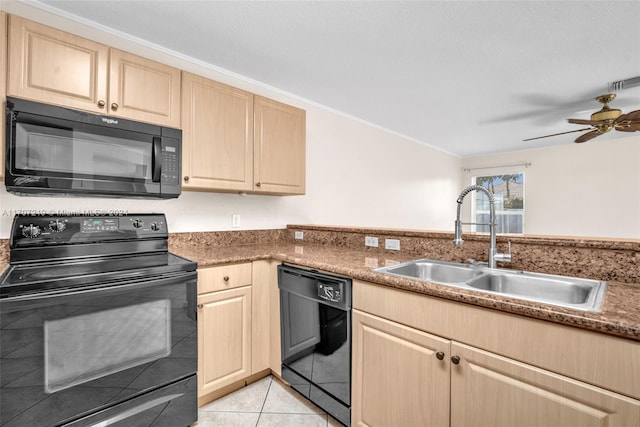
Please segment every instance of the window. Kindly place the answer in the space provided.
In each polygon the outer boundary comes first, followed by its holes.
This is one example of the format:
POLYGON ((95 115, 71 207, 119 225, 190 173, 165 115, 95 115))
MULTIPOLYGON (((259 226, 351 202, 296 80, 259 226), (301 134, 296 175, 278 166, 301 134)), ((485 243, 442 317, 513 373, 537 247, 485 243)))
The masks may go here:
MULTIPOLYGON (((484 187, 494 194, 495 204, 496 221, 497 225, 496 232, 501 233, 521 234, 524 233, 524 173, 516 173, 512 174, 508 174, 485 176, 479 176, 471 178, 473 183, 484 187)), ((476 223, 489 223, 489 198, 484 194, 476 191, 472 211, 472 217, 476 223)), ((489 225, 476 225, 476 232, 489 232, 489 225)))

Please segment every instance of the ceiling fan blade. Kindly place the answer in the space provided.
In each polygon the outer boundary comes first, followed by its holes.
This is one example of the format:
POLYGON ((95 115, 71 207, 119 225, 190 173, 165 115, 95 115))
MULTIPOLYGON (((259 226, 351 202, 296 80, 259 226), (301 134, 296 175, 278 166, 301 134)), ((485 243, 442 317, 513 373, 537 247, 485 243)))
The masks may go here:
POLYGON ((583 135, 579 137, 574 141, 577 143, 582 143, 590 140, 602 134, 604 134, 603 133, 596 129, 583 135))
POLYGON ((615 126, 615 130, 625 132, 631 132, 640 131, 640 121, 635 121, 633 122, 617 124, 615 126))
POLYGON ((636 110, 625 114, 626 117, 631 120, 640 121, 640 110, 636 110))
POLYGON ((571 133, 578 132, 582 132, 587 130, 591 130, 593 128, 585 128, 583 129, 575 130, 564 132, 547 135, 533 138, 525 139, 522 141, 528 141, 545 138, 555 136, 571 133))
POLYGON ((583 119, 568 119, 567 121, 570 123, 574 124, 593 125, 591 126, 599 125, 600 123, 600 121, 589 120, 583 119))
POLYGON ((632 111, 628 113, 620 115, 619 117, 614 120, 614 124, 615 123, 626 121, 640 121, 640 110, 635 110, 637 111, 632 111))
POLYGON ((636 110, 620 116, 613 122, 614 126, 617 131, 628 132, 640 131, 640 110, 636 110))

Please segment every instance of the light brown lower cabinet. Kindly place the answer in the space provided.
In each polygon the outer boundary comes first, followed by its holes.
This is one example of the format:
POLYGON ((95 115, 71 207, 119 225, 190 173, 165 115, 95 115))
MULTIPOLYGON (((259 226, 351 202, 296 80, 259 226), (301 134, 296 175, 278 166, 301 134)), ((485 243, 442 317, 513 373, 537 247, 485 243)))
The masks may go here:
POLYGON ((353 359, 352 426, 388 426, 490 426, 494 427, 529 426, 543 427, 560 426, 640 426, 640 401, 483 350, 440 337, 382 318, 354 310, 353 317, 353 359))
POLYGON ((438 352, 448 352, 449 341, 403 325, 357 311, 352 312, 353 337, 352 346, 352 426, 446 426, 449 421, 449 381, 450 369, 449 364, 437 359, 438 352))
POLYGON ((251 375, 251 285, 238 288, 198 295, 198 381, 200 397, 243 379, 251 375))
MULTIPOLYGON (((198 268, 198 394, 200 404, 204 404, 259 378, 268 375, 272 360, 271 346, 272 314, 270 307, 274 306, 272 293, 277 291, 277 262, 268 260, 257 261, 198 268)), ((278 359, 272 363, 279 365, 279 343, 277 349, 278 359)), ((276 353, 275 344, 272 352, 276 353)), ((277 303, 274 308, 279 311, 277 303)))

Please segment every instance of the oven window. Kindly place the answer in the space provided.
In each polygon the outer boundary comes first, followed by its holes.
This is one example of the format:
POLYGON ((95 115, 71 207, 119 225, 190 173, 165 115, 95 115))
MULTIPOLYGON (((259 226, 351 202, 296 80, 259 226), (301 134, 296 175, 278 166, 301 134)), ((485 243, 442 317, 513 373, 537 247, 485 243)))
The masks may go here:
POLYGON ((33 124, 16 123, 15 168, 38 175, 46 173, 67 175, 71 173, 75 175, 100 176, 110 176, 151 180, 152 146, 150 142, 121 138, 114 135, 96 135, 75 130, 41 126, 33 124))
POLYGON ((155 301, 138 304, 44 322, 45 360, 45 389, 48 394, 80 384, 167 356, 171 353, 171 304, 169 298, 155 301))

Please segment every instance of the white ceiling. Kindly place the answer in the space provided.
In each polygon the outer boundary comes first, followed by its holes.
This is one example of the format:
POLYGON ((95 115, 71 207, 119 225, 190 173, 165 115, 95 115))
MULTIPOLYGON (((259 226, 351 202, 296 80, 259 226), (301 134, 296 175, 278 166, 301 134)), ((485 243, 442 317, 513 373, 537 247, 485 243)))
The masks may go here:
MULTIPOLYGON (((466 156, 571 143, 580 132, 526 143, 522 139, 581 128, 567 123, 565 118, 586 118, 600 106, 592 98, 608 91, 608 82, 640 76, 640 1, 321 1, 277 1, 65 0, 24 1, 32 5, 80 17, 257 81, 460 156, 466 156)), ((613 104, 626 111, 640 109, 640 87, 621 90, 613 104)), ((588 143, 606 143, 607 138, 630 136, 626 133, 612 132, 588 143)))

